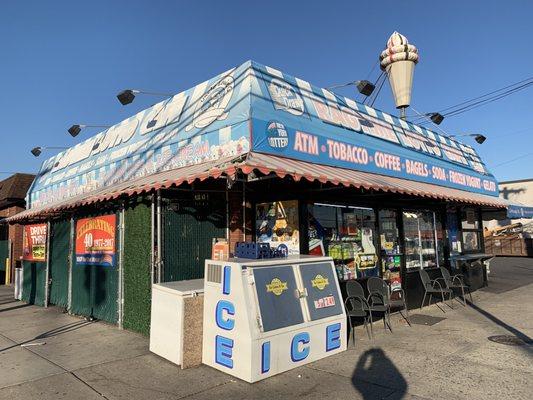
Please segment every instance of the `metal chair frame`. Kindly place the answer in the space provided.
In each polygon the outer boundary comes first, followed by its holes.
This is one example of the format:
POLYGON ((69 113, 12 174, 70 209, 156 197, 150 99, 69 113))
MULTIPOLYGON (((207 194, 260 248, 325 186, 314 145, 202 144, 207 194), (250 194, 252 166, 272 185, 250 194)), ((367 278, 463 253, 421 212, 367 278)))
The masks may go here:
MULTIPOLYGON (((347 299, 346 297, 344 304, 350 327, 349 337, 352 337, 353 344, 355 348, 355 330, 353 326, 352 317, 357 318, 363 318, 363 323, 369 339, 373 339, 372 314, 368 303, 364 296, 364 291, 361 285, 355 281, 348 281, 346 284, 347 299), (370 331, 368 326, 370 321, 370 331)), ((348 346, 349 344, 349 338, 348 340, 348 346)))
MULTIPOLYGON (((440 294, 442 298, 442 302, 447 305, 453 310, 453 305, 446 303, 445 294, 449 294, 448 295, 449 300, 451 304, 451 296, 454 292, 452 290, 442 286, 438 279, 442 280, 442 278, 431 280, 427 272, 420 268, 419 273, 420 277, 425 291, 423 299, 420 306, 420 310, 424 306, 425 300, 428 293, 430 294, 429 299, 428 306, 431 305, 431 300, 434 294, 440 294)), ((446 311, 437 303, 435 303, 439 309, 445 313, 446 311)))
POLYGON ((441 273, 443 277, 443 281, 446 283, 446 287, 451 290, 456 289, 461 289, 462 297, 463 302, 461 304, 466 307, 465 289, 467 289, 470 297, 470 301, 473 303, 472 293, 470 287, 464 283, 464 276, 461 274, 456 274, 452 276, 448 270, 444 267, 440 267, 441 273))
POLYGON ((367 282, 367 288, 371 298, 373 294, 381 298, 381 301, 388 306, 388 315, 389 329, 392 331, 390 323, 390 313, 393 308, 400 308, 398 312, 411 327, 411 324, 407 307, 405 291, 401 288, 391 289, 387 282, 381 278, 377 277, 370 277, 367 282), (392 299, 393 293, 399 293, 401 300, 396 300, 392 299), (403 314, 402 310, 405 310, 405 315, 403 314))

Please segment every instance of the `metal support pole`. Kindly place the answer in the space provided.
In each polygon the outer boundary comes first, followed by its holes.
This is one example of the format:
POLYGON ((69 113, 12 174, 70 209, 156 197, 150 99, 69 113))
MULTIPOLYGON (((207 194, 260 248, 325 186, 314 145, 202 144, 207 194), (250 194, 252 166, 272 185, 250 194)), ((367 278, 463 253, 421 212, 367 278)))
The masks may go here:
POLYGON ((47 223, 46 246, 46 259, 45 282, 45 292, 44 307, 47 308, 48 306, 49 301, 50 279, 50 246, 51 224, 49 220, 47 223))
POLYGON ((156 263, 155 244, 155 230, 156 220, 155 222, 156 214, 155 210, 156 208, 155 194, 152 194, 151 201, 151 261, 150 265, 151 265, 150 269, 151 277, 151 284, 155 283, 155 267, 156 263))
POLYGON ((156 262, 157 266, 157 283, 161 283, 162 279, 161 274, 162 276, 162 260, 161 256, 162 250, 162 242, 161 238, 162 232, 161 219, 162 221, 161 214, 161 194, 159 189, 157 192, 157 258, 156 262))
POLYGON ((229 198, 229 194, 228 185, 226 185, 226 190, 225 194, 226 202, 226 240, 229 245, 230 239, 230 226, 229 228, 230 220, 230 213, 229 198))
POLYGON ((118 323, 119 329, 123 329, 124 299, 124 270, 123 266, 124 252, 124 236, 125 232, 124 213, 124 206, 122 206, 119 213, 119 246, 118 269, 118 323))
POLYGON ((75 236, 75 221, 73 217, 71 217, 70 226, 69 254, 68 261, 69 259, 68 272, 68 302, 67 309, 70 314, 72 307, 72 293, 73 279, 72 275, 73 267, 75 264, 74 256, 75 236))
POLYGON ((243 227, 243 242, 246 242, 246 205, 245 186, 245 182, 243 182, 243 195, 242 199, 243 199, 242 207, 243 227))
POLYGON ((8 262, 6 266, 6 284, 10 284, 14 282, 14 278, 15 272, 13 267, 14 265, 12 258, 13 256, 13 248, 12 240, 8 238, 8 262))

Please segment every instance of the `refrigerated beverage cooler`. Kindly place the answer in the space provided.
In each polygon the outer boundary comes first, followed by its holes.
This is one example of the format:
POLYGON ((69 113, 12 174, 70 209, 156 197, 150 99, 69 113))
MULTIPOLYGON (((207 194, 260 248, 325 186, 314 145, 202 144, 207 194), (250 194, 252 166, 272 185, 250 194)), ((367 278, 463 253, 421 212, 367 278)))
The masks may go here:
POLYGON ((249 259, 231 259, 227 261, 205 260, 203 335, 203 346, 202 363, 249 382, 254 382, 346 350, 346 317, 335 269, 332 258, 301 255, 278 259, 253 260, 249 259))

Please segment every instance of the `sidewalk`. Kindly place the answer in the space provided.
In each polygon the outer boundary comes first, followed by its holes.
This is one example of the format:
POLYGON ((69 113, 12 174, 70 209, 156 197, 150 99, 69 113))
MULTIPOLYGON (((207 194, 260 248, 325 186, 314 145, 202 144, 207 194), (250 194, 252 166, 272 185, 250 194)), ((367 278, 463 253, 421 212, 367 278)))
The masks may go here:
POLYGON ((0 286, 0 399, 151 399, 277 399, 292 398, 317 399, 530 399, 533 391, 533 284, 533 259, 499 258, 492 264, 489 287, 474 293, 474 306, 465 308, 454 302, 454 310, 445 307, 446 314, 434 306, 410 312, 413 320, 420 322, 409 328, 398 314, 393 315, 393 334, 385 332, 380 321, 374 324, 375 341, 368 340, 361 329, 358 333, 356 348, 252 385, 243 382, 205 366, 184 370, 150 353, 147 338, 98 322, 89 322, 63 313, 55 308, 44 309, 12 300, 12 289, 0 286), (512 346, 498 343, 487 339, 497 335, 513 335, 529 343, 512 346), (36 345, 21 348, 23 343, 36 345))

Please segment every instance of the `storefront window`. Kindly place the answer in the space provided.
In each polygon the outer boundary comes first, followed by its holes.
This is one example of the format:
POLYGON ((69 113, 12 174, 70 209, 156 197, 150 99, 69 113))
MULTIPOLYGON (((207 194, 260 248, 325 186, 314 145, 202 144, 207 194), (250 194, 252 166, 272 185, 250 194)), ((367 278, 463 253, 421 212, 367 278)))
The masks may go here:
POLYGON ((336 266, 338 277, 342 280, 361 278, 378 275, 376 247, 374 243, 376 232, 376 226, 375 215, 372 209, 337 206, 322 204, 310 205, 309 216, 309 254, 324 255, 332 257, 336 266))
POLYGON ((403 218, 405 241, 405 246, 406 268, 426 268, 438 266, 435 230, 435 224, 434 213, 429 211, 407 211, 403 213, 403 218))
POLYGON ((448 241, 450 248, 450 255, 459 255, 462 251, 461 240, 459 230, 459 224, 457 212, 455 209, 452 209, 447 211, 447 231, 448 241))
POLYGON ((440 213, 434 213, 435 220, 436 244, 437 250, 438 266, 445 266, 445 257, 444 253, 445 237, 444 229, 443 228, 442 217, 440 213))
POLYGON ((466 252, 477 252, 481 251, 481 231, 480 227, 479 214, 478 210, 471 208, 467 208, 461 211, 461 217, 462 237, 463 251, 466 252))
POLYGON ((281 244, 286 245, 290 254, 299 254, 300 247, 299 236, 298 201, 280 201, 276 202, 256 204, 256 234, 257 242, 262 243, 269 243, 271 247, 276 248, 281 244))
POLYGON ((392 289, 397 287, 401 287, 401 277, 400 273, 402 252, 401 254, 399 231, 397 225, 397 212, 393 210, 379 210, 379 217, 380 238, 381 252, 381 271, 383 278, 390 283, 392 289))

